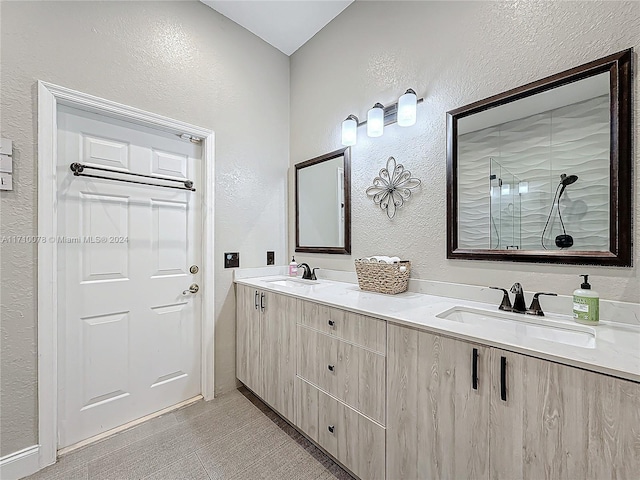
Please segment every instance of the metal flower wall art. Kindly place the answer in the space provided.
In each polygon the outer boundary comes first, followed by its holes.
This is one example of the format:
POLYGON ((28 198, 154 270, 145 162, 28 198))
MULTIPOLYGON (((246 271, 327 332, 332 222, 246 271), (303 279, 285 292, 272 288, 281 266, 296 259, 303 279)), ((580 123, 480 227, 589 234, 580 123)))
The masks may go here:
POLYGON ((366 189, 366 193, 369 197, 373 197, 373 201, 386 211, 388 218, 394 218, 397 208, 401 207, 411 195, 411 190, 416 188, 422 183, 419 179, 411 177, 411 172, 404 169, 403 165, 397 164, 393 156, 388 158, 386 167, 380 170, 379 176, 373 180, 373 185, 366 189))

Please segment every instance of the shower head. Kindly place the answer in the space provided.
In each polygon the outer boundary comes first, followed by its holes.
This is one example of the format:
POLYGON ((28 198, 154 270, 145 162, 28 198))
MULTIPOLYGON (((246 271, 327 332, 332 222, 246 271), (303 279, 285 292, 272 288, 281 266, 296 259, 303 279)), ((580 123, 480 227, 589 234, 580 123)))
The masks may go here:
POLYGON ((574 183, 578 180, 578 176, 577 175, 573 175, 567 176, 565 173, 561 174, 561 179, 560 183, 561 183, 563 187, 565 187, 574 183))
POLYGON ((578 176, 576 175, 571 175, 567 176, 564 172, 560 177, 561 178, 560 183, 562 187, 558 198, 558 203, 559 205, 559 201, 563 194, 567 186, 572 184, 576 182, 578 180, 578 176))
POLYGON ((571 175, 567 176, 564 172, 560 177, 561 179, 560 183, 561 187, 560 192, 557 198, 557 202, 558 213, 561 223, 563 231, 563 235, 558 235, 555 240, 556 245, 560 248, 568 248, 573 246, 574 242, 573 237, 567 234, 562 217, 560 211, 560 200, 567 186, 575 183, 578 179, 578 175, 571 175))

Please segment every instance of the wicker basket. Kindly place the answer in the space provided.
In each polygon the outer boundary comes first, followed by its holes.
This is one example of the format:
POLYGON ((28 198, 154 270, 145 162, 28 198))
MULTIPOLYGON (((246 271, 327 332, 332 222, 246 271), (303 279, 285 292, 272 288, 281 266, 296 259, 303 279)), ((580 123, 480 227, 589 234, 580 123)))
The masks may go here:
POLYGON ((361 290, 376 292, 386 294, 396 294, 401 293, 407 290, 411 267, 411 263, 407 261, 391 264, 370 262, 366 260, 355 259, 355 265, 359 286, 361 290), (400 271, 401 266, 407 267, 405 271, 400 271))

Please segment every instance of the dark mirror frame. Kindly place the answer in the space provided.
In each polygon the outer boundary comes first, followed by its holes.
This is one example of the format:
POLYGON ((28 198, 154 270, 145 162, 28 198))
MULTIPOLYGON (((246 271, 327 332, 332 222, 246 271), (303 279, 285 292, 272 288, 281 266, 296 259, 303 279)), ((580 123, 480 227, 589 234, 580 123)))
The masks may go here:
POLYGON ((633 207, 632 186, 632 66, 633 49, 628 49, 488 98, 447 112, 447 259, 488 260, 545 263, 599 265, 610 266, 632 266, 632 211, 633 207), (458 122, 461 118, 605 72, 610 72, 610 232, 609 251, 535 250, 512 250, 462 249, 458 247, 458 229, 457 140, 458 122))
POLYGON ((295 165, 295 202, 296 224, 296 252, 335 254, 351 254, 351 182, 350 147, 346 147, 300 163, 295 165), (300 245, 299 198, 298 192, 299 186, 298 174, 299 170, 308 167, 336 158, 344 156, 344 247, 320 247, 300 245))

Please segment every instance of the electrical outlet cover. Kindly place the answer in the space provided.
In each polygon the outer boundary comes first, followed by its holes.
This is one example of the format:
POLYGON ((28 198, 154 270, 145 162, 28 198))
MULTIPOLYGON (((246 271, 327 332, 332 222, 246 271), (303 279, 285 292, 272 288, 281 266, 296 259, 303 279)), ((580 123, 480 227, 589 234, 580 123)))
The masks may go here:
POLYGON ((275 265, 275 252, 273 251, 267 251, 267 265, 275 265))
POLYGON ((227 268, 235 268, 239 267, 239 252, 228 252, 224 254, 224 267, 227 268))

